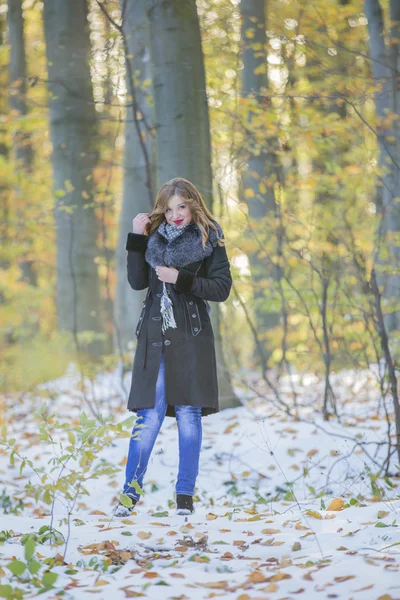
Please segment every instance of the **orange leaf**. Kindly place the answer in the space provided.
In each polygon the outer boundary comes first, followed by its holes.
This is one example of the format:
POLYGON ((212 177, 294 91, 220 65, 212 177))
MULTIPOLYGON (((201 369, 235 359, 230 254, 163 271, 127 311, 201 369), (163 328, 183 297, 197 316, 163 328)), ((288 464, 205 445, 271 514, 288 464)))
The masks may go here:
POLYGON ((263 573, 259 571, 254 571, 249 574, 249 575, 247 579, 247 582, 256 583, 260 583, 268 581, 270 579, 267 579, 263 573))
POLYGON ((339 498, 334 498, 327 508, 328 511, 338 511, 343 510, 344 505, 345 503, 343 499, 339 498))

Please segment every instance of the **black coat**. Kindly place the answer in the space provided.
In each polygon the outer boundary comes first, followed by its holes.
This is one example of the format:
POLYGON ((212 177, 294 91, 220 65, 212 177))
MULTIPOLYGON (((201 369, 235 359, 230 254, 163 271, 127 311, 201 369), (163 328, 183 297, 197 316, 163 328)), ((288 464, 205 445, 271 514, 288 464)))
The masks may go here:
POLYGON ((162 350, 165 358, 165 380, 167 409, 166 416, 175 417, 174 405, 202 406, 202 417, 219 411, 217 372, 214 336, 209 313, 210 308, 207 301, 222 302, 228 298, 232 283, 230 266, 225 247, 216 245, 210 256, 178 268, 179 274, 176 284, 165 284, 173 304, 173 310, 177 328, 168 328, 163 334, 161 328, 160 299, 162 292, 162 283, 158 278, 154 268, 145 260, 145 253, 149 237, 143 234, 128 233, 126 246, 127 254, 127 273, 130 286, 135 290, 148 289, 136 329, 137 344, 134 358, 130 393, 127 408, 134 413, 139 409, 154 407, 156 386, 162 350))

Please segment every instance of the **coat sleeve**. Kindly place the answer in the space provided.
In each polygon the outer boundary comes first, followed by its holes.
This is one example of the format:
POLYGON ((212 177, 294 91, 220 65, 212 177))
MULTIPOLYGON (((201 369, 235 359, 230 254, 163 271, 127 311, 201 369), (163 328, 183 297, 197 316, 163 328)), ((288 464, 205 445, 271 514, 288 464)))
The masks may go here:
POLYGON ((227 255, 225 246, 221 246, 217 245, 210 256, 204 262, 206 277, 199 276, 182 267, 178 269, 178 277, 176 283, 172 285, 178 292, 191 294, 205 300, 217 302, 224 302, 229 296, 232 284, 232 280, 229 261, 227 255))
POLYGON ((127 237, 126 248, 128 252, 127 257, 127 276, 130 286, 135 290, 141 290, 147 288, 149 284, 149 266, 145 259, 145 252, 147 247, 148 237, 147 235, 129 232, 127 237))

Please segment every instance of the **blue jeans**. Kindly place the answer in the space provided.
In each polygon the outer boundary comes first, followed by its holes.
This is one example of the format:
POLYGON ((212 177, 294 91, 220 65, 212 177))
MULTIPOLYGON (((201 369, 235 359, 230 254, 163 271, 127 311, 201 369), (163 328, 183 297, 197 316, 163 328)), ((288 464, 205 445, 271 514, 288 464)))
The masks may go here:
MULTIPOLYGON (((167 408, 165 392, 165 367, 164 354, 162 354, 156 387, 155 407, 151 408, 139 409, 137 413, 137 420, 132 430, 135 437, 130 438, 128 457, 125 474, 125 482, 122 493, 129 494, 138 500, 141 496, 134 488, 129 485, 132 481, 136 481, 143 490, 143 478, 146 472, 149 459, 157 437, 165 417, 167 408), (143 426, 137 428, 137 424, 143 426)), ((198 474, 200 453, 202 437, 201 407, 195 407, 187 405, 175 405, 176 416, 178 429, 179 451, 179 467, 176 488, 176 494, 194 495, 195 482, 198 474)))

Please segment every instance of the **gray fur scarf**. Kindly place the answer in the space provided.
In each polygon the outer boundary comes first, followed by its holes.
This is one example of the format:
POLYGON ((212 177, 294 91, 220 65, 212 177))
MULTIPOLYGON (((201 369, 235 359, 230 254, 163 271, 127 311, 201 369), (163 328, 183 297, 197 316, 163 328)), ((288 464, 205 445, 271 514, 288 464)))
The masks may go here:
MULTIPOLYGON (((162 265, 174 267, 182 267, 210 256, 217 245, 217 235, 211 227, 205 249, 202 245, 202 238, 200 229, 196 223, 190 223, 180 235, 170 241, 161 234, 158 229, 151 234, 148 240, 145 256, 145 260, 154 268, 162 265)), ((220 239, 223 235, 221 227, 214 221, 219 233, 220 239)))

